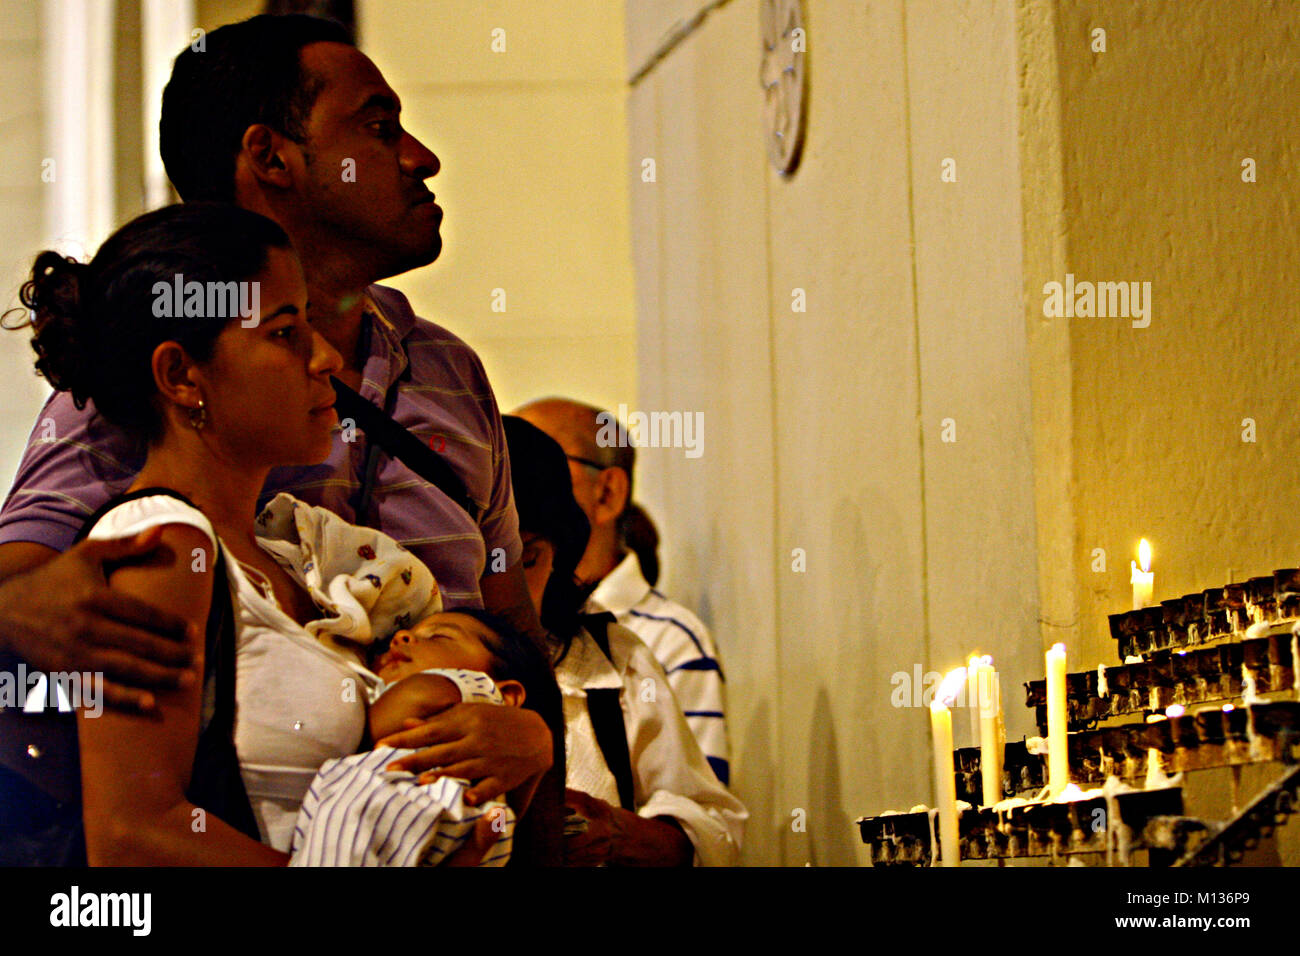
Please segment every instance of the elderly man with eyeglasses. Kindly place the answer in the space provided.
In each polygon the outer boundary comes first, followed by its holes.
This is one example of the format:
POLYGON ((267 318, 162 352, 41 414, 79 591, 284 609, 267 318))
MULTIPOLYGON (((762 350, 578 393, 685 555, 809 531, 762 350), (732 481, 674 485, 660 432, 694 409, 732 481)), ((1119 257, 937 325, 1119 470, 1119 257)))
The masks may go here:
POLYGON ((690 727, 715 774, 724 785, 729 784, 729 760, 725 713, 724 679, 714 642, 701 621, 688 609, 668 598, 647 581, 637 555, 627 548, 623 530, 631 508, 635 447, 631 440, 602 445, 596 437, 613 417, 600 409, 561 397, 533 401, 514 412, 558 441, 569 460, 574 496, 591 524, 590 540, 576 571, 580 581, 593 588, 590 600, 615 614, 617 621, 637 634, 662 665, 690 727))

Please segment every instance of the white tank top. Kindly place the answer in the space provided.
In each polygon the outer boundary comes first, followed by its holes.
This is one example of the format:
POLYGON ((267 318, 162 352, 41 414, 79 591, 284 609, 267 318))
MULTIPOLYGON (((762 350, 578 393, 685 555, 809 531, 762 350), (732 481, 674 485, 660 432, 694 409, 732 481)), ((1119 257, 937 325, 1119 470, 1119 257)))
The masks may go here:
MULTIPOLYGON (((253 568, 246 569, 224 548, 231 597, 236 609, 236 711, 234 737, 244 782, 264 843, 288 853, 298 810, 314 776, 324 761, 356 753, 364 734, 368 694, 379 679, 363 667, 359 657, 350 660, 340 651, 326 646, 280 609, 268 586, 264 589, 254 582, 265 577, 253 568)), ((177 523, 198 528, 216 544, 220 542, 205 514, 173 497, 159 495, 126 501, 102 517, 87 537, 94 539, 111 539, 134 535, 153 526, 177 523)), ((301 583, 301 577, 281 559, 286 572, 301 583)))

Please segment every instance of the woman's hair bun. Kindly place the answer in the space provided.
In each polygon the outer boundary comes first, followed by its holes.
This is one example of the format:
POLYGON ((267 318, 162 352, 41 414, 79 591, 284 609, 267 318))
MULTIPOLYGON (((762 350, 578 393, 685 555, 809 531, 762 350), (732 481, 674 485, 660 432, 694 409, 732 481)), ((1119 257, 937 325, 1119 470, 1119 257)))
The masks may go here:
POLYGON ((254 281, 267 265, 269 248, 292 249, 287 235, 274 221, 229 203, 188 203, 163 207, 138 216, 107 238, 87 265, 48 250, 37 256, 19 298, 29 314, 21 326, 32 325, 37 370, 56 390, 68 392, 79 409, 93 400, 95 412, 134 437, 150 443, 162 436, 166 420, 151 365, 155 351, 164 342, 176 342, 195 363, 212 359, 218 338, 232 322, 227 309, 218 308, 210 315, 180 314, 175 304, 163 299, 159 284, 172 291, 184 278, 186 287, 254 281))
POLYGON ((29 311, 30 322, 34 330, 32 345, 37 355, 36 369, 57 390, 70 392, 78 408, 83 408, 92 391, 97 349, 94 339, 95 325, 85 314, 83 304, 89 266, 53 251, 39 253, 33 265, 31 276, 21 289, 20 300, 29 311))

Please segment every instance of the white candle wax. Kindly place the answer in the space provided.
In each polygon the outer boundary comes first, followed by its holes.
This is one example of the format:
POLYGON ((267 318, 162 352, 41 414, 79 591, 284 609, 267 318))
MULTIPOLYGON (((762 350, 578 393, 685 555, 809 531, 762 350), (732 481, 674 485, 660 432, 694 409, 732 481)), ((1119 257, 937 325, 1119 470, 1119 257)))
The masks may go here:
POLYGON ((983 786, 983 805, 988 807, 1002 800, 1001 785, 1003 746, 1001 735, 1001 723, 1002 717, 998 676, 989 657, 973 659, 975 695, 973 705, 979 711, 979 738, 981 753, 981 771, 983 786))
POLYGON ((1293 692, 1296 697, 1300 699, 1300 622, 1292 627, 1291 646, 1290 644, 1293 684, 1293 692))
POLYGON ((941 866, 957 866, 959 861, 958 830, 956 809, 955 772, 953 761, 953 739, 951 713, 947 705, 936 697, 931 706, 931 721, 934 750, 935 781, 941 851, 941 866))
POLYGON ((1144 785, 1147 790, 1161 788, 1168 784, 1168 778, 1163 770, 1163 761, 1161 751, 1155 748, 1148 748, 1147 772, 1144 785))
POLYGON ((1050 794, 1052 798, 1058 797, 1069 783, 1066 665, 1066 652, 1064 643, 1058 643, 1046 652, 1049 777, 1050 794))

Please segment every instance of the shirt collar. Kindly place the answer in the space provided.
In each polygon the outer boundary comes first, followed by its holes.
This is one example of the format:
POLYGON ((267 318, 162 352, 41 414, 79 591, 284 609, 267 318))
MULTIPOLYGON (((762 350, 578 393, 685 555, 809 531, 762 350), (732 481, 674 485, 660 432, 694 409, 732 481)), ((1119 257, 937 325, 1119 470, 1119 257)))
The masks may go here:
POLYGON ((383 294, 393 292, 378 286, 370 286, 364 297, 364 321, 368 323, 369 353, 363 367, 362 393, 373 392, 372 399, 377 398, 380 408, 384 406, 388 392, 407 369, 408 359, 401 342, 414 327, 414 316, 409 307, 402 308, 403 298, 400 303, 383 294))
POLYGON ((391 332, 394 341, 399 343, 413 330, 416 321, 415 316, 406 297, 396 290, 377 285, 370 285, 364 294, 366 311, 378 315, 382 326, 391 332))
POLYGON ((609 659, 605 656, 589 633, 584 629, 573 639, 565 656, 556 669, 556 679, 562 691, 572 695, 580 694, 590 689, 604 689, 621 688, 623 684, 622 678, 609 659))
POLYGON ((651 587, 642 575, 636 554, 630 551, 615 568, 601 580, 591 596, 592 600, 613 612, 616 616, 624 614, 640 603, 651 592, 651 587))

